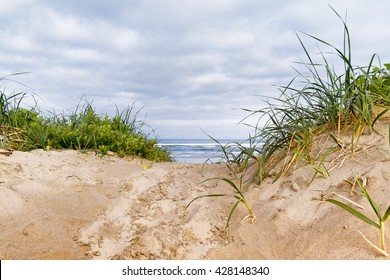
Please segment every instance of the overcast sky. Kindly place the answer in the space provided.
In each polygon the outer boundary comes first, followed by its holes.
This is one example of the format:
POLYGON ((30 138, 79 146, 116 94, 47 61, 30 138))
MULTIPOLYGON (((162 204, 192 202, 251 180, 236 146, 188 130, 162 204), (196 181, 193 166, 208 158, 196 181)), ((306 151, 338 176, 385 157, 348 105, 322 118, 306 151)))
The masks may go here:
MULTIPOLYGON (((146 117, 146 122, 156 129, 160 138, 207 138, 202 130, 217 138, 245 138, 252 130, 246 126, 236 124, 248 114, 238 108, 260 109, 264 104, 260 95, 276 96, 280 93, 274 85, 286 85, 295 74, 290 65, 305 57, 294 31, 305 31, 342 48, 343 31, 341 22, 328 6, 332 5, 343 17, 348 13, 347 22, 352 36, 353 64, 367 65, 373 53, 378 53, 383 63, 390 63, 390 2, 386 0, 369 1, 313 0, 121 0, 100 1, 94 0, 69 0, 65 1, 41 0, 0 0, 0 76, 26 71, 31 73, 13 78, 29 86, 22 90, 37 94, 40 108, 60 110, 75 107, 83 94, 94 100, 93 105, 101 112, 115 112, 115 104, 121 108, 134 102, 146 117)), ((2 81, 2 90, 6 84, 6 94, 19 89, 17 84, 2 81)))

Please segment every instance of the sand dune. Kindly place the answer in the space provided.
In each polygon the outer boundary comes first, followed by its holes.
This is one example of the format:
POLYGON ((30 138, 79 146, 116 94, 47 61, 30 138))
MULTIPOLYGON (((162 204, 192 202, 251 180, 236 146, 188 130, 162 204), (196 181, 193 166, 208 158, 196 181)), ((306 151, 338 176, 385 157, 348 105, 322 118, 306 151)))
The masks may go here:
MULTIPOLYGON (((314 173, 313 165, 297 165, 294 170, 273 184, 270 177, 260 186, 254 186, 245 194, 257 218, 253 223, 249 221, 239 223, 247 214, 243 204, 238 207, 232 218, 229 236, 223 230, 233 199, 228 197, 196 200, 186 211, 186 206, 192 198, 203 194, 232 191, 221 181, 210 181, 200 184, 205 178, 230 176, 224 164, 209 164, 204 167, 200 164, 160 163, 151 163, 137 159, 121 159, 114 155, 101 158, 93 153, 80 153, 76 151, 51 151, 13 152, 10 156, 0 155, 0 259, 386 259, 365 242, 357 230, 361 230, 374 244, 379 244, 379 231, 332 204, 313 200, 311 198, 338 192, 363 205, 367 214, 374 219, 374 215, 364 198, 353 193, 350 186, 342 181, 358 175, 367 178, 368 190, 383 211, 390 205, 390 149, 388 141, 388 120, 380 124, 381 136, 371 134, 363 135, 356 153, 352 156, 347 150, 337 153, 325 163, 331 171, 331 178, 318 177, 309 185, 314 173)), ((387 241, 390 247, 390 226, 386 226, 387 241)), ((318 145, 326 143, 326 136, 318 141, 318 145)))

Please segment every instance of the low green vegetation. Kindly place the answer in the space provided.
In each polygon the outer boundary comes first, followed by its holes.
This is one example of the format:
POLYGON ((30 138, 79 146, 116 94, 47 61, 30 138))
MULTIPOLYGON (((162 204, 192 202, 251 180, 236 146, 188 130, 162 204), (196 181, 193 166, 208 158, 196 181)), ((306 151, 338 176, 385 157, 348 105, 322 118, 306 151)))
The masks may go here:
POLYGON ((121 156, 135 156, 153 161, 172 161, 168 151, 158 146, 157 140, 144 133, 145 123, 137 119, 139 111, 134 112, 134 105, 129 106, 122 111, 117 110, 116 115, 112 117, 104 114, 98 114, 87 99, 83 98, 73 111, 68 114, 63 113, 59 114, 53 113, 42 114, 37 107, 27 109, 21 107, 22 101, 26 97, 26 93, 14 93, 9 96, 0 90, 0 131, 2 136, 1 145, 3 149, 27 151, 34 149, 75 149, 81 151, 92 150, 101 155, 106 155, 109 151, 114 152, 121 156))

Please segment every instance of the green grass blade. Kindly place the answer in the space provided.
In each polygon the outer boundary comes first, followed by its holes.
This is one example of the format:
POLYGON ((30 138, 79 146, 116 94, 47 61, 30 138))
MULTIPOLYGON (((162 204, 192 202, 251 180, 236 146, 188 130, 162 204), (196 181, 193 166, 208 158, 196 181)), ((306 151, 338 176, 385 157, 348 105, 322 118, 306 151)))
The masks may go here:
POLYGON ((339 201, 332 199, 326 199, 323 201, 326 201, 334 204, 338 206, 352 214, 363 221, 369 224, 374 226, 379 229, 380 229, 380 225, 373 221, 369 218, 360 212, 345 204, 339 201))
POLYGON ((379 220, 382 220, 382 216, 378 207, 374 201, 371 198, 368 193, 366 189, 361 182, 358 179, 356 180, 358 184, 362 190, 362 191, 369 202, 372 208, 376 214, 379 220))
POLYGON ((220 179, 224 181, 233 187, 239 194, 242 197, 244 197, 243 193, 241 191, 236 185, 234 182, 229 179, 225 178, 222 178, 220 179))
POLYGON ((240 190, 232 180, 225 178, 211 178, 207 179, 201 182, 202 183, 207 182, 205 181, 216 180, 221 180, 229 184, 241 197, 242 198, 244 197, 243 193, 240 190))
POLYGON ((196 197, 190 201, 187 205, 185 209, 186 209, 195 201, 201 198, 212 197, 220 197, 229 196, 225 194, 209 194, 207 195, 203 195, 196 197))
POLYGON ((342 146, 339 142, 339 140, 335 137, 337 136, 334 136, 331 132, 329 135, 337 145, 339 148, 342 148, 342 146))
POLYGON ((382 221, 383 219, 383 222, 387 220, 387 219, 390 215, 390 205, 389 207, 386 211, 384 215, 382 221))
POLYGON ((230 228, 229 227, 230 221, 233 214, 236 208, 239 204, 241 201, 242 203, 242 199, 237 197, 238 198, 234 204, 233 205, 228 216, 227 222, 225 228, 226 229, 230 228))

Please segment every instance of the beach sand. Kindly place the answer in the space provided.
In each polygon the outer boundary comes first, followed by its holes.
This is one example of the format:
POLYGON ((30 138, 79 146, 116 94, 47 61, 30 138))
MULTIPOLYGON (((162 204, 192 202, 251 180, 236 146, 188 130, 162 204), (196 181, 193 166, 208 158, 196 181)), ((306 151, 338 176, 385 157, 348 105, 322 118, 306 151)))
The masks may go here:
MULTIPOLYGON (((0 259, 236 259, 314 259, 387 259, 370 246, 357 231, 359 230, 376 245, 380 244, 379 230, 369 225, 330 203, 311 200, 333 192, 337 192, 365 206, 365 213, 375 220, 375 215, 365 199, 354 193, 344 179, 353 179, 355 175, 367 177, 367 189, 383 213, 390 204, 390 151, 388 133, 389 119, 384 119, 378 127, 382 135, 367 133, 363 135, 354 156, 346 149, 335 154, 324 163, 331 171, 329 179, 318 175, 310 185, 315 165, 298 165, 292 167, 292 171, 274 183, 270 177, 260 186, 254 186, 245 194, 252 209, 257 218, 254 222, 241 220, 248 214, 244 205, 240 203, 232 217, 229 234, 224 231, 227 217, 234 201, 233 197, 205 198, 197 200, 186 210, 186 205, 197 196, 212 193, 233 193, 225 182, 214 180, 199 184, 205 179, 215 177, 229 177, 229 172, 224 164, 206 164, 152 163, 138 159, 119 158, 115 155, 100 157, 93 154, 67 150, 61 151, 51 151, 13 152, 10 156, 0 155, 0 259)), ((317 139, 315 152, 332 141, 328 136, 317 139)), ((386 229, 386 240, 390 249, 390 224, 386 229)))

